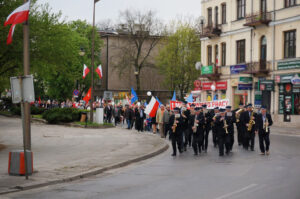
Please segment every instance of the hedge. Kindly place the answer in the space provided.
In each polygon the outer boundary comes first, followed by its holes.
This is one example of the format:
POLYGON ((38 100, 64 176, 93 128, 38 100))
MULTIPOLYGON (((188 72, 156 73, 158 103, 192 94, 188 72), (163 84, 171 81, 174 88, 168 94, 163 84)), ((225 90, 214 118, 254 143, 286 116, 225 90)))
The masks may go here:
MULTIPOLYGON (((44 113, 45 109, 44 108, 40 108, 33 106, 31 106, 31 114, 34 115, 39 115, 43 113, 44 113)), ((19 106, 14 106, 11 108, 11 112, 15 115, 19 115, 20 117, 21 113, 21 107, 19 106)))
POLYGON ((79 121, 81 116, 81 112, 77 109, 71 108, 54 108, 44 112, 42 116, 47 122, 51 124, 66 123, 77 121, 79 121))

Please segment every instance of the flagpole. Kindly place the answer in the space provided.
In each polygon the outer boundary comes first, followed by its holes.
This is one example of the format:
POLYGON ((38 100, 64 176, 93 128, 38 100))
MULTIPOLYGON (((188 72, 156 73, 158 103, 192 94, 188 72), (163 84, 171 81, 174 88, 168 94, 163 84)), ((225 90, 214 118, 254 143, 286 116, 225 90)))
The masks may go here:
MULTIPOLYGON (((23 25, 23 59, 24 75, 30 75, 30 63, 29 44, 29 26, 28 19, 23 25)), ((24 144, 26 149, 29 150, 31 150, 31 129, 30 122, 31 118, 30 113, 30 104, 27 102, 25 102, 24 105, 24 110, 25 128, 25 140, 24 144)), ((24 0, 24 3, 28 2, 28 0, 24 0)))

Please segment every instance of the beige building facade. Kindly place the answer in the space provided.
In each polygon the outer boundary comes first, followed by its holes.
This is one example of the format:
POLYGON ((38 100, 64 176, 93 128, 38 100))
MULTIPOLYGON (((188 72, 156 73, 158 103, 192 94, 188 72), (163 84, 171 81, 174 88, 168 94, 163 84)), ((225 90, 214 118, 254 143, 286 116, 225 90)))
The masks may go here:
POLYGON ((266 106, 278 125, 295 126, 300 126, 300 16, 300 0, 202 0, 202 16, 201 46, 202 50, 201 61, 202 65, 201 69, 202 73, 199 79, 202 83, 201 97, 201 101, 206 101, 214 99, 229 99, 232 106, 236 109, 240 103, 246 104, 251 103, 258 109, 261 105, 266 106), (209 85, 215 84, 217 89, 211 90, 209 85), (226 86, 218 87, 219 83, 226 86))

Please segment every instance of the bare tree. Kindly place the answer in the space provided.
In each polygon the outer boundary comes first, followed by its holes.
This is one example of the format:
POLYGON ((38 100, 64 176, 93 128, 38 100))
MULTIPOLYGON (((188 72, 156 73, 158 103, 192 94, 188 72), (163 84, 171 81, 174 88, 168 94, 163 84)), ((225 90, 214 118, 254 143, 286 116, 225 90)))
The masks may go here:
POLYGON ((126 10, 120 13, 120 22, 121 28, 117 31, 119 32, 127 37, 126 44, 120 47, 120 61, 115 66, 121 71, 129 71, 133 68, 135 76, 137 89, 137 93, 139 93, 141 89, 140 84, 140 78, 141 70, 146 67, 156 67, 148 61, 153 50, 157 45, 162 37, 162 34, 164 30, 162 24, 155 16, 154 12, 150 11, 143 13, 139 11, 126 10))
POLYGON ((115 28, 115 26, 114 22, 110 19, 107 19, 99 21, 96 25, 97 28, 101 30, 110 30, 115 28))

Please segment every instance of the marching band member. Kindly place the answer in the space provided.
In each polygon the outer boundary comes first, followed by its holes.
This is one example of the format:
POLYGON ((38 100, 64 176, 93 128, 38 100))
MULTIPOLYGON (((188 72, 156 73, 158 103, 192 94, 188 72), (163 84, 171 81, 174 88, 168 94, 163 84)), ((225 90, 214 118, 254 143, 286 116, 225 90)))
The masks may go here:
POLYGON ((174 108, 174 115, 173 113, 170 117, 169 124, 172 125, 170 136, 171 136, 172 142, 173 153, 172 156, 176 156, 177 153, 176 146, 177 143, 177 147, 180 153, 182 153, 182 138, 183 120, 182 116, 180 113, 180 109, 178 108, 174 108))
POLYGON ((244 149, 248 150, 249 146, 249 141, 250 143, 251 152, 252 151, 254 151, 255 135, 255 119, 257 115, 254 111, 251 103, 247 105, 247 110, 242 113, 240 117, 240 121, 242 126, 243 132, 243 136, 244 140, 243 145, 244 149))
POLYGON ((215 126, 217 130, 217 137, 219 149, 219 156, 224 156, 224 145, 226 148, 226 154, 228 154, 230 149, 230 142, 229 144, 230 137, 228 129, 228 126, 225 113, 225 109, 220 109, 220 112, 218 116, 216 117, 215 122, 215 126))
POLYGON ((215 107, 214 110, 214 112, 212 116, 212 120, 213 120, 211 124, 212 124, 212 134, 214 147, 216 148, 218 143, 217 138, 217 129, 215 125, 214 124, 216 120, 216 118, 219 114, 219 107, 215 107))
POLYGON ((203 141, 202 148, 206 154, 207 151, 208 143, 208 141, 209 133, 211 129, 212 117, 212 116, 208 110, 207 109, 207 105, 205 104, 203 105, 202 105, 204 117, 205 118, 205 122, 204 137, 203 141))
POLYGON ((193 145, 194 155, 198 156, 198 152, 201 153, 202 139, 203 141, 204 133, 204 124, 205 120, 202 112, 200 111, 203 109, 198 107, 194 110, 196 110, 196 114, 194 116, 194 120, 192 129, 193 131, 193 145))
POLYGON ((269 137, 270 133, 270 128, 269 128, 273 123, 271 115, 269 113, 268 114, 265 106, 262 106, 261 109, 261 113, 257 115, 256 120, 256 134, 258 133, 259 138, 259 142, 261 153, 261 155, 269 155, 269 149, 270 141, 269 137))
POLYGON ((244 113, 244 107, 243 103, 240 103, 239 105, 239 109, 238 107, 234 112, 235 112, 236 122, 237 132, 238 144, 240 147, 243 143, 243 131, 241 125, 240 119, 240 115, 241 115, 243 111, 244 113))
POLYGON ((232 107, 230 106, 226 106, 226 112, 225 116, 227 121, 228 127, 229 137, 228 135, 229 148, 230 152, 232 150, 234 142, 234 124, 236 121, 235 115, 231 110, 232 107))

